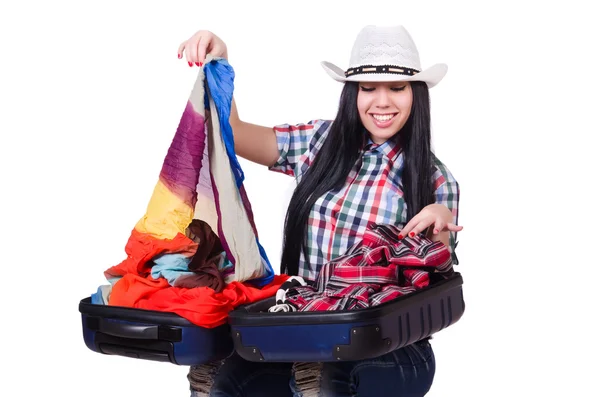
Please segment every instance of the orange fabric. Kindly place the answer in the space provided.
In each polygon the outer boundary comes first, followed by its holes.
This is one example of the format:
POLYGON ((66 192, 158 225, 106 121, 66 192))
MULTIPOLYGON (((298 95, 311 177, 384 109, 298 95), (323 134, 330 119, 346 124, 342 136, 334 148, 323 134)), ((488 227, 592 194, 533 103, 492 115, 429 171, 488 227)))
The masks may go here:
POLYGON ((213 328, 223 324, 227 321, 228 313, 237 306, 268 298, 275 295, 280 286, 288 279, 289 275, 275 275, 273 282, 261 288, 257 288, 240 282, 233 282, 229 284, 219 293, 208 287, 201 287, 189 289, 173 287, 164 279, 145 278, 134 274, 127 274, 113 285, 109 305, 132 307, 142 309, 173 312, 195 324, 207 328, 213 328))
POLYGON ((199 245, 183 234, 179 233, 172 239, 157 239, 153 236, 133 229, 125 248, 127 258, 117 265, 112 267, 105 271, 105 275, 107 278, 129 274, 139 274, 145 276, 150 273, 152 264, 151 260, 159 255, 167 253, 178 253, 191 258, 195 253, 199 245))

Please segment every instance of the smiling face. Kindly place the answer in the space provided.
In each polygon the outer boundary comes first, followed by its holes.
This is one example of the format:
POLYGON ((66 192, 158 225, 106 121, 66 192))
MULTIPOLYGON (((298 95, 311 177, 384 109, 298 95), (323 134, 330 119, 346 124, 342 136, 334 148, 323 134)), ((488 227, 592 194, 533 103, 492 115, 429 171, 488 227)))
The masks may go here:
POLYGON ((357 100, 357 105, 362 123, 369 132, 372 140, 377 144, 383 143, 396 134, 405 124, 410 114, 411 110, 413 97, 411 86, 408 82, 364 82, 359 84, 359 88, 357 100))

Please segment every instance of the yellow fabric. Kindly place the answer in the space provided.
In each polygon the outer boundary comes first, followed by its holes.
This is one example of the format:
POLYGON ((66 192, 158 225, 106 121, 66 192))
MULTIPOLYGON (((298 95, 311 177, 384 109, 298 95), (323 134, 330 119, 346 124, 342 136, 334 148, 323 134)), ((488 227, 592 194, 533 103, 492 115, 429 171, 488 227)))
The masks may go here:
POLYGON ((160 180, 156 185, 150 201, 145 215, 138 222, 134 228, 141 233, 146 233, 160 239, 173 239, 178 233, 185 234, 186 227, 191 223, 194 214, 194 210, 175 195, 160 180), (164 213, 167 208, 169 213, 164 213))

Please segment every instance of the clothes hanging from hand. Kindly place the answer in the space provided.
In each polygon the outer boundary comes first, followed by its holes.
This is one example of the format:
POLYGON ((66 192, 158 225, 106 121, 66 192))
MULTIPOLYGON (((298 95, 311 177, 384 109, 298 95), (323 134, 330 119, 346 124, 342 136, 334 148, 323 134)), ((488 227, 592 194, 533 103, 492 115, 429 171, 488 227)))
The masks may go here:
POLYGON ((202 325, 212 321, 197 319, 198 300, 181 297, 197 296, 198 291, 179 287, 195 287, 200 283, 210 286, 210 294, 222 292, 218 299, 212 299, 220 318, 227 315, 221 310, 229 310, 241 302, 249 303, 274 288, 273 294, 286 277, 276 278, 263 248, 260 244, 250 204, 243 185, 244 175, 234 151, 232 130, 229 121, 233 91, 233 70, 226 60, 209 56, 201 68, 166 156, 156 185, 144 215, 136 224, 125 247, 127 258, 104 272, 112 287, 108 304, 135 307, 148 306, 160 310, 187 313, 202 325), (246 283, 243 288, 236 284, 231 288, 240 293, 231 293, 227 286, 232 283, 246 283), (204 226, 209 226, 214 235, 208 232, 204 226), (174 299, 164 298, 167 293, 174 299), (153 298, 154 293, 162 298, 153 298))

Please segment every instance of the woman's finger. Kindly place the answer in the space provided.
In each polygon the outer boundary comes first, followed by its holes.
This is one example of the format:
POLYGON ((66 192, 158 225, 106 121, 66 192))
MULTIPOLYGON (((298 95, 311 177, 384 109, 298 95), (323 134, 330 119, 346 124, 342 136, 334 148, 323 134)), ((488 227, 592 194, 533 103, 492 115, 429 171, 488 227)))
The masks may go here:
POLYGON ((408 232, 408 237, 413 237, 417 235, 427 229, 433 222, 426 218, 420 221, 413 229, 408 232))
POLYGON ((458 226, 454 224, 450 223, 448 223, 445 229, 449 231, 456 232, 461 231, 463 230, 463 226, 458 226))
POLYGON ((413 237, 432 224, 432 219, 430 219, 426 216, 421 215, 421 216, 417 215, 411 220, 401 232, 401 236, 406 237, 413 237))
POLYGON ((182 42, 179 46, 177 52, 178 58, 181 59, 182 57, 183 52, 185 49, 185 43, 187 42, 182 42))
POLYGON ((437 218, 434 224, 433 235, 436 235, 440 233, 444 228, 445 223, 444 223, 443 219, 439 218, 437 218))
POLYGON ((187 62, 190 67, 193 65, 194 49, 195 47, 194 42, 194 38, 191 38, 186 42, 185 47, 185 54, 187 62))
POLYGON ((420 221, 422 217, 423 216, 418 214, 410 220, 404 227, 400 232, 399 236, 400 240, 407 236, 411 231, 420 221))
POLYGON ((199 41, 197 45, 197 57, 195 61, 197 66, 198 66, 202 65, 205 61, 206 56, 208 48, 211 42, 211 38, 205 35, 204 35, 202 36, 201 36, 199 41))

